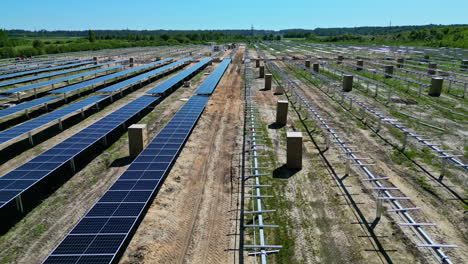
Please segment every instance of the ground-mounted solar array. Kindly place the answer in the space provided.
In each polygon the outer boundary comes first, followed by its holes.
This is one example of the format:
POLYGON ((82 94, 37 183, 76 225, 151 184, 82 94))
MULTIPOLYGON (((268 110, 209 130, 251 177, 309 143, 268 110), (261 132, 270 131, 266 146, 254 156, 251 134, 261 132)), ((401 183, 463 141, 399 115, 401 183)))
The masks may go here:
POLYGON ((31 132, 44 126, 52 123, 57 121, 62 118, 77 111, 94 105, 108 96, 101 95, 94 95, 59 109, 53 111, 8 129, 0 132, 0 144, 6 143, 21 136, 26 135, 31 132))
POLYGON ((118 91, 135 83, 146 79, 157 74, 159 74, 169 70, 175 67, 181 66, 182 64, 186 63, 192 59, 190 58, 186 58, 161 67, 139 75, 118 83, 99 90, 98 92, 104 93, 109 92, 113 92, 118 91))
POLYGON ((93 63, 93 60, 89 59, 85 59, 83 60, 79 60, 72 64, 66 64, 64 65, 38 69, 34 70, 19 72, 8 74, 0 75, 0 80, 18 77, 20 76, 32 74, 36 74, 42 72, 48 71, 57 70, 74 67, 78 67, 79 66, 88 64, 93 63))
POLYGON ((62 88, 51 91, 51 93, 58 94, 65 93, 78 90, 89 86, 92 85, 110 80, 116 78, 122 77, 128 74, 132 74, 132 73, 152 67, 156 66, 160 64, 165 63, 172 60, 171 58, 167 58, 162 60, 136 67, 110 74, 86 81, 75 84, 62 88))
POLYGON ((227 58, 226 58, 216 67, 207 79, 195 92, 195 94, 204 94, 208 95, 212 94, 218 83, 226 70, 231 62, 231 59, 227 58))
POLYGON ((174 86, 184 80, 192 74, 200 69, 206 65, 211 61, 211 58, 206 58, 197 63, 189 68, 174 76, 164 82, 149 90, 147 93, 152 94, 161 94, 167 91, 174 86))
POLYGON ((193 96, 184 105, 132 163, 129 167, 102 197, 80 221, 43 263, 111 263, 129 235, 141 214, 150 201, 156 190, 167 174, 201 114, 209 98, 202 96, 193 96))
POLYGON ((16 113, 36 107, 50 102, 58 99, 58 97, 52 96, 46 96, 48 97, 44 97, 40 98, 27 102, 16 105, 15 106, 0 110, 0 119, 10 115, 16 114, 16 113))
MULTIPOLYGON (((59 75, 73 72, 91 69, 104 66, 111 64, 124 62, 129 60, 124 59, 126 60, 121 60, 113 61, 105 63, 92 65, 83 67, 70 69, 62 71, 48 73, 27 77, 21 79, 17 79, 0 83, 0 87, 16 84, 21 83, 32 81, 45 78, 48 78, 59 75)), ((71 79, 81 77, 80 75, 74 75, 72 76, 66 76, 71 79)), ((7 91, 0 91, 3 93, 7 93, 7 91)), ((51 81, 55 81, 58 79, 53 79, 55 80, 48 80, 51 81)), ((59 79, 66 80, 68 79, 62 78, 59 79)), ((49 83, 52 84, 53 82, 49 83)))
MULTIPOLYGON (((112 131, 140 112, 144 109, 158 100, 158 97, 144 96, 136 99, 101 119, 67 139, 10 172, 0 177, 0 208, 7 204, 36 183, 62 166, 79 154, 103 138, 112 131)), ((102 96, 96 96, 86 101, 86 105, 82 103, 73 107, 75 110, 86 106, 87 104, 96 102, 105 97, 102 96)), ((47 118, 44 122, 51 122, 47 118)))

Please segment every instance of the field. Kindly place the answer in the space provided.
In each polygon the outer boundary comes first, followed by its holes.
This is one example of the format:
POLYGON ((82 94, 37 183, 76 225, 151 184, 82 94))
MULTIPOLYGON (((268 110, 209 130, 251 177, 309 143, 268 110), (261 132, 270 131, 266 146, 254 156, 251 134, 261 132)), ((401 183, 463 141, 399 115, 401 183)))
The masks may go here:
POLYGON ((225 46, 218 52, 208 45, 178 45, 113 49, 67 53, 21 61, 0 61, 0 183, 0 263, 371 263, 468 263, 467 178, 467 67, 464 49, 323 44, 287 39, 280 41, 262 41, 225 46), (301 142, 294 143, 289 132, 301 132, 301 142), (277 101, 288 106, 282 119, 277 101), (131 124, 145 124, 147 129, 139 130, 131 124))

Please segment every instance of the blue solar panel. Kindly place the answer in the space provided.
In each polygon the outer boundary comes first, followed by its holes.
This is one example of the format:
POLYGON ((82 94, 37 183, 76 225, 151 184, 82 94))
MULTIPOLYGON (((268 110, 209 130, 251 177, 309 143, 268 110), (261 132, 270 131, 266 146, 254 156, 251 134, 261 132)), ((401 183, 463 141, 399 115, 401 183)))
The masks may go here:
POLYGON ((202 94, 211 95, 214 90, 219 82, 225 71, 228 67, 231 61, 231 59, 224 59, 216 68, 210 75, 200 86, 195 92, 195 94, 202 94))
POLYGON ((3 91, 0 93, 7 94, 16 93, 31 90, 45 86, 54 84, 70 80, 92 75, 111 70, 118 69, 123 67, 123 65, 117 65, 115 66, 109 67, 82 73, 76 74, 76 75, 61 77, 63 78, 54 79, 37 83, 16 88, 3 91))
POLYGON ((47 264, 56 263, 89 263, 85 261, 96 261, 96 263, 111 263, 125 242, 129 238, 129 234, 139 218, 141 218, 144 208, 149 205, 150 201, 161 182, 160 180, 167 175, 169 168, 175 161, 176 157, 182 148, 182 144, 186 141, 202 112, 209 98, 202 96, 192 96, 144 150, 101 198, 78 223, 54 250, 43 263, 47 264), (168 143, 173 139, 179 143, 168 143))
POLYGON ((211 58, 207 58, 203 60, 194 65, 180 73, 174 76, 153 88, 146 93, 153 94, 161 94, 187 78, 192 74, 204 66, 211 61, 211 58))
POLYGON ((181 64, 185 63, 191 59, 192 58, 187 58, 180 60, 167 65, 148 72, 139 75, 134 77, 118 83, 102 89, 98 90, 98 92, 114 92, 134 84, 146 78, 166 71, 174 67, 180 66, 181 64))
MULTIPOLYGON (((121 60, 109 62, 101 64, 87 66, 85 67, 70 69, 62 71, 55 72, 38 75, 28 77, 9 81, 0 83, 0 87, 16 84, 21 83, 32 81, 40 79, 47 78, 55 76, 72 72, 95 68, 111 64, 123 62, 129 60, 125 59, 121 60)), ((7 91, 5 91, 1 93, 7 93, 7 91)), ((76 78, 77 77, 69 76, 70 77, 76 78)))
POLYGON ((89 60, 80 60, 83 61, 83 62, 71 64, 67 64, 65 65, 52 67, 39 69, 21 72, 12 73, 10 74, 0 75, 0 79, 5 79, 12 78, 29 74, 33 74, 41 72, 48 71, 63 69, 72 67, 76 67, 82 65, 88 64, 93 62, 94 61, 87 59, 89 60))
POLYGON ((36 118, 23 123, 16 126, 0 132, 0 144, 2 144, 21 136, 33 131, 39 128, 52 122, 56 121, 65 116, 72 113, 95 104, 97 102, 102 100, 108 96, 96 95, 97 96, 92 96, 64 107, 51 112, 45 114, 36 118))
MULTIPOLYGON (((76 62, 79 61, 76 59, 65 59, 67 60, 51 61, 40 63, 31 63, 27 65, 19 66, 13 66, 10 68, 6 69, 6 68, 1 71, 0 70, 0 74, 7 74, 7 73, 23 71, 28 70, 43 68, 52 66, 53 65, 57 66, 59 65, 76 62)), ((89 60, 91 59, 87 59, 85 60, 89 60)))
POLYGON ((93 145, 115 129, 153 103, 160 99, 158 97, 142 96, 106 116, 60 143, 12 171, 0 177, 0 208, 14 199, 20 194, 35 184, 40 180, 58 169, 65 163, 69 161, 80 153, 93 145))
POLYGON ((2 118, 19 112, 28 109, 41 105, 43 105, 51 101, 58 99, 58 97, 50 96, 51 97, 46 97, 40 98, 11 107, 4 109, 0 110, 0 118, 2 118))
POLYGON ((143 69, 152 67, 163 63, 172 60, 171 58, 167 58, 169 59, 165 59, 155 62, 141 66, 132 68, 126 70, 111 74, 86 81, 75 84, 59 89, 49 92, 52 93, 64 93, 74 91, 99 83, 115 78, 119 78, 124 76, 124 75, 133 73, 143 69))

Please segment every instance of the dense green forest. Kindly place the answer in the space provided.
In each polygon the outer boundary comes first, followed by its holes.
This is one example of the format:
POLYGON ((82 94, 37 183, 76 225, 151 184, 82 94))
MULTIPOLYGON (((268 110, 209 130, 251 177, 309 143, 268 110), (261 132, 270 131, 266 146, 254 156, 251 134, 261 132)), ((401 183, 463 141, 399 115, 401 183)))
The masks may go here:
POLYGON ((279 40, 283 38, 299 38, 303 40, 315 42, 364 44, 411 45, 439 47, 449 47, 468 48, 468 25, 426 25, 424 26, 367 27, 343 28, 317 28, 313 30, 297 29, 292 29, 276 31, 268 30, 139 30, 55 31, 0 30, 0 57, 5 58, 21 56, 29 56, 91 50, 168 45, 203 44, 210 42, 222 43, 267 40, 279 40))

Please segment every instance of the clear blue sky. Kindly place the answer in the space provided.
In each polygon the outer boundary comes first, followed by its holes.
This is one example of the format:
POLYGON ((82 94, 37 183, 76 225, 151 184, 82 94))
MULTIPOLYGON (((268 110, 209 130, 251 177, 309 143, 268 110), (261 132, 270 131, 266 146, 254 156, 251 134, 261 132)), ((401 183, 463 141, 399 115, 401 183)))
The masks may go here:
POLYGON ((336 0, 229 0, 97 0, 3 0, 0 15, 0 28, 38 30, 42 29, 53 30, 64 29, 73 30, 96 29, 248 29, 253 24, 256 29, 277 29, 300 28, 310 29, 321 27, 388 26, 390 20, 395 25, 450 24, 468 24, 468 0, 344 0, 340 1, 336 0))

